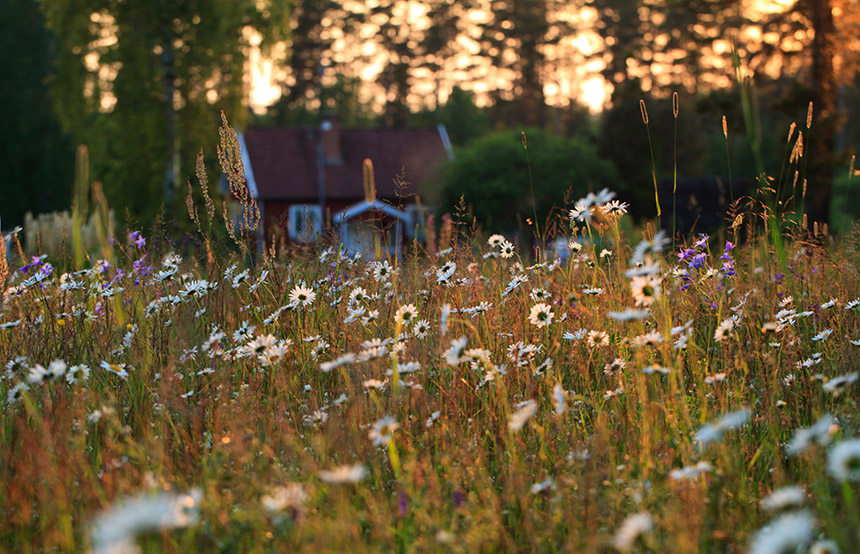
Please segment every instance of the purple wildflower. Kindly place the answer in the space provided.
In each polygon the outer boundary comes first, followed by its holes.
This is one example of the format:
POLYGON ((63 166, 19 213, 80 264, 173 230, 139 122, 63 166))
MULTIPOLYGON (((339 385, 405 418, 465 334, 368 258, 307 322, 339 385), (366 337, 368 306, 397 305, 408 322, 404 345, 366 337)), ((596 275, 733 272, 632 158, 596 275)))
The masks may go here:
POLYGON ((687 264, 691 268, 697 269, 701 269, 705 266, 706 254, 704 253, 699 253, 693 257, 693 259, 687 264))
POLYGON ((22 273, 26 273, 29 269, 33 267, 37 267, 41 266, 44 262, 39 257, 33 256, 30 263, 23 266, 18 270, 22 273))

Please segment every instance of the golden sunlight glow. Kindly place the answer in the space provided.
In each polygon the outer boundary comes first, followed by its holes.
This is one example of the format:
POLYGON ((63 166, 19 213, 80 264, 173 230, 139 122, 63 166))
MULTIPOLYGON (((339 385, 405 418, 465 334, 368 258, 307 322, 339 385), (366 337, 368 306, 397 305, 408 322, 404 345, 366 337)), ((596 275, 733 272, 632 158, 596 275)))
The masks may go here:
POLYGON ((797 0, 747 0, 747 5, 746 5, 748 16, 752 18, 783 12, 790 8, 797 0))
MULTIPOLYGON (((513 94, 513 72, 509 66, 495 67, 481 52, 479 41, 484 31, 478 25, 490 22, 492 15, 487 0, 479 0, 476 6, 461 12, 466 28, 457 36, 452 52, 442 58, 427 58, 441 67, 437 72, 427 72, 415 67, 411 72, 412 85, 407 101, 411 107, 434 106, 444 102, 455 86, 472 91, 479 106, 488 106, 492 101, 491 94, 501 93, 503 97, 513 94)), ((597 9, 569 7, 553 13, 551 19, 568 23, 579 31, 555 43, 542 46, 548 77, 544 84, 544 94, 549 105, 562 106, 574 101, 584 104, 593 112, 601 111, 609 100, 612 88, 600 74, 606 68, 607 57, 593 57, 605 48, 604 40, 594 28, 598 15, 597 9)), ((331 49, 330 64, 364 83, 358 92, 361 101, 379 109, 386 101, 385 94, 378 82, 380 75, 391 60, 391 54, 377 43, 378 23, 359 26, 357 33, 345 33, 335 26, 325 29, 331 49)), ((260 52, 257 37, 251 37, 249 102, 256 113, 261 113, 282 95, 282 83, 290 84, 286 62, 288 44, 284 45, 276 59, 266 59, 260 52)), ((753 53, 761 48, 762 41, 773 45, 776 39, 786 47, 798 47, 806 37, 774 37, 772 32, 764 35, 758 22, 762 17, 789 10, 798 0, 743 0, 741 9, 750 22, 741 31, 741 38, 753 53)), ((675 62, 687 54, 683 51, 662 52, 670 38, 667 32, 643 37, 654 44, 653 63, 649 67, 628 59, 627 75, 640 77, 645 88, 664 85, 678 78, 675 62)), ((710 35, 715 41, 702 51, 702 61, 714 71, 696 81, 692 76, 684 81, 684 86, 722 86, 731 81, 730 42, 718 36, 711 36, 712 30, 701 26, 698 32, 710 35)), ((392 13, 393 21, 407 30, 420 34, 430 26, 426 4, 416 0, 402 0, 392 13)), ((367 15, 378 0, 346 3, 350 10, 367 15)), ((503 63, 510 65, 515 52, 496 49, 495 55, 501 54, 503 63)), ((646 9, 639 16, 662 16, 646 9)), ((334 74, 326 74, 324 82, 334 80, 334 74)), ((773 71, 773 65, 760 70, 773 71)))

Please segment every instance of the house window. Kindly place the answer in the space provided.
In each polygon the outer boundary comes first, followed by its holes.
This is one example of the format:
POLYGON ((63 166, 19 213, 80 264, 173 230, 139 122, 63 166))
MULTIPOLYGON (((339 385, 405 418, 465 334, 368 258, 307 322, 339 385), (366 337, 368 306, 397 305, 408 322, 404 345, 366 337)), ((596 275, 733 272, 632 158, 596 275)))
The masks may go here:
POLYGON ((299 242, 307 242, 313 240, 318 236, 322 229, 322 211, 320 205, 310 204, 297 204, 289 206, 288 220, 289 218, 289 236, 291 240, 299 242))

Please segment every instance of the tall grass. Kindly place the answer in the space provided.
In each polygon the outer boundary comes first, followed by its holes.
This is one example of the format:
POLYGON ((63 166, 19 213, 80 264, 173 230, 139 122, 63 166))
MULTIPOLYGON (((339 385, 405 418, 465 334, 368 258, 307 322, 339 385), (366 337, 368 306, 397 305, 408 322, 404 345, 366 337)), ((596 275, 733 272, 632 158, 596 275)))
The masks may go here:
MULTIPOLYGON (((703 245, 693 248, 704 264, 696 269, 665 250, 660 235, 632 245, 619 233, 609 256, 582 252, 565 261, 506 258, 477 236, 438 256, 410 255, 377 280, 384 267, 323 246, 312 256, 279 254, 242 277, 241 257, 214 256, 212 274, 205 256, 176 257, 141 243, 139 234, 113 246, 115 263, 59 278, 54 271, 35 282, 44 265, 13 271, 0 314, 0 361, 6 364, 0 448, 0 544, 7 551, 80 550, 91 544, 88 521, 116 499, 144 492, 200 490, 199 524, 136 536, 146 551, 391 550, 534 550, 601 551, 625 545, 618 532, 628 515, 648 513, 654 527, 632 543, 649 551, 732 551, 746 548, 755 532, 772 518, 758 501, 780 486, 802 485, 819 532, 851 551, 857 547, 856 485, 840 482, 825 470, 828 447, 815 445, 801 455, 790 455, 784 447, 798 429, 831 412, 833 442, 856 435, 856 385, 849 383, 835 395, 825 385, 856 369, 859 288, 856 232, 831 251, 793 239, 787 274, 762 250, 759 267, 745 267, 757 244, 729 252, 738 269, 735 275, 703 245), (745 407, 752 417, 709 443, 699 431, 708 422, 745 407), (287 350, 271 361, 246 345, 270 333, 287 350), (412 303, 429 330, 419 338, 414 324, 395 320, 395 311, 412 303), (87 380, 49 372, 52 359, 91 369, 87 380), (358 482, 340 484, 322 471, 356 464, 358 482), (631 276, 650 266, 652 288, 631 296, 631 276), (368 436, 386 415, 400 425, 376 443, 368 436), (549 325, 536 325, 528 319, 540 302, 553 312, 549 325), (301 284, 316 297, 304 307, 289 298, 301 284), (613 318, 637 302, 649 311, 613 318), (323 372, 347 352, 359 358, 323 372), (124 324, 109 299, 116 297, 127 312, 124 324), (464 352, 450 352, 451 342, 464 336, 464 352), (357 287, 366 289, 363 299, 348 300, 357 287), (445 264, 456 264, 450 277, 439 273, 445 264)), ((597 234, 618 233, 617 222, 593 205, 590 227, 597 234)))

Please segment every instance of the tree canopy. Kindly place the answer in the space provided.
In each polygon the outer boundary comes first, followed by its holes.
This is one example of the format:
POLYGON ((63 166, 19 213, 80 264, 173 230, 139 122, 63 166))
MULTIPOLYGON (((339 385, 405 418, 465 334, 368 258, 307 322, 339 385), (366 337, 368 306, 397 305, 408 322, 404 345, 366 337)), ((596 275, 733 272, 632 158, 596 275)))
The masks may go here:
POLYGON ((57 36, 57 52, 51 84, 55 109, 65 131, 77 142, 90 146, 94 179, 102 181, 108 198, 126 206, 133 217, 149 220, 157 213, 163 201, 170 202, 173 190, 194 174, 194 158, 201 147, 212 156, 217 135, 219 110, 225 110, 234 124, 240 125, 246 120, 246 94, 245 69, 249 49, 255 41, 265 46, 283 38, 289 31, 287 1, 261 2, 254 0, 151 0, 143 3, 114 0, 42 0, 41 4, 48 28, 57 36))
POLYGON ((4 53, 5 69, 0 90, 0 142, 4 146, 0 150, 0 197, 0 212, 4 229, 21 224, 26 211, 38 213, 61 209, 68 206, 71 198, 70 186, 73 176, 74 148, 68 136, 62 133, 59 124, 52 110, 50 98, 44 82, 50 73, 55 43, 51 34, 47 31, 35 0, 1 0, 0 5, 0 47, 4 53))

